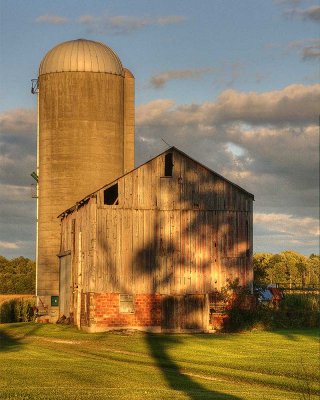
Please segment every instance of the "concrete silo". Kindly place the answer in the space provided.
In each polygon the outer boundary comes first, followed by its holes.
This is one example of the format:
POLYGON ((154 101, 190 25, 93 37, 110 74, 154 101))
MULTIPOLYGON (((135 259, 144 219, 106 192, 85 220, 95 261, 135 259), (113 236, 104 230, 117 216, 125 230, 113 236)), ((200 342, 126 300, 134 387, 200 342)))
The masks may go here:
POLYGON ((58 314, 58 309, 54 306, 55 296, 59 296, 59 262, 57 257, 60 245, 60 225, 57 216, 86 195, 134 168, 134 78, 130 71, 123 68, 120 60, 113 50, 101 43, 88 40, 80 39, 66 42, 58 45, 48 52, 40 64, 38 82, 38 173, 39 179, 38 198, 37 267, 37 292, 39 309, 48 309, 48 318, 54 320, 58 314))

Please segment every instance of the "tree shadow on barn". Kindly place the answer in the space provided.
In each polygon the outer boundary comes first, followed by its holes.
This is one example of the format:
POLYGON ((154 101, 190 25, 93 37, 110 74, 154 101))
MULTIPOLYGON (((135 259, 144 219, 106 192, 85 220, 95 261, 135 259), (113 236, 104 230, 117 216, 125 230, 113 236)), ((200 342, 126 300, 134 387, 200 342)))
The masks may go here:
MULTIPOLYGON (((112 255, 122 251, 121 240, 112 240, 117 243, 110 246, 106 238, 97 243, 109 257, 107 277, 116 292, 123 293, 161 295, 161 329, 188 329, 198 331, 205 327, 205 318, 198 324, 207 307, 207 319, 209 316, 209 308, 205 302, 206 294, 225 282, 228 276, 241 275, 240 264, 246 267, 248 238, 244 239, 246 235, 246 225, 244 221, 248 218, 248 212, 241 208, 243 222, 240 226, 234 207, 236 194, 227 201, 224 184, 219 177, 214 178, 221 183, 214 189, 206 189, 212 182, 211 174, 204 174, 200 183, 205 189, 200 193, 198 176, 201 172, 194 174, 195 179, 188 178, 195 166, 191 165, 184 172, 184 180, 179 176, 167 178, 160 178, 155 208, 142 208, 132 209, 132 217, 126 228, 132 240, 132 259, 127 258, 131 265, 129 276, 121 275, 121 267, 112 255), (205 206, 206 200, 213 196, 215 200, 211 205, 205 206), (229 216, 230 211, 233 217, 231 223, 229 216), (196 301, 202 295, 203 301, 196 301), (162 307, 167 299, 169 304, 162 307), (216 270, 217 278, 212 274, 216 270), (176 193, 173 188, 178 188, 176 193), (174 326, 170 326, 173 320, 174 326)), ((150 353, 163 376, 172 390, 183 392, 191 399, 214 399, 239 400, 240 398, 220 392, 210 390, 203 384, 198 383, 199 378, 190 373, 184 372, 180 365, 170 354, 170 350, 183 342, 178 335, 155 335, 147 333, 146 340, 150 353)), ((148 321, 153 321, 155 310, 150 307, 148 321)), ((117 238, 119 231, 115 231, 112 238, 117 238)), ((214 380, 214 369, 211 373, 214 380)), ((143 317, 140 322, 145 322, 143 317)))
MULTIPOLYGON (((158 335, 147 331, 145 338, 149 352, 155 363, 170 389, 185 394, 190 400, 203 400, 207 399, 224 400, 242 400, 239 397, 222 392, 209 389, 195 380, 191 373, 183 370, 179 364, 170 354, 170 350, 182 344, 181 337, 177 334, 162 333, 158 335)), ((155 247, 155 243, 148 243, 135 254, 134 265, 139 266, 138 270, 139 276, 150 277, 150 271, 154 272, 159 270, 160 266, 156 258, 151 257, 155 247), (146 260, 152 264, 146 265, 146 260)), ((157 284, 153 283, 153 292, 158 292, 160 286, 164 283, 169 283, 172 278, 170 275, 165 277, 157 284)), ((109 278, 115 286, 117 283, 113 280, 117 273, 117 268, 112 262, 109 267, 111 272, 109 278)), ((208 379, 206 376, 207 382, 214 380, 214 368, 209 372, 212 376, 208 379)), ((128 288, 120 285, 119 291, 124 293, 128 292, 128 288)), ((166 318, 166 323, 171 324, 171 319, 169 314, 166 318)), ((106 243, 102 243, 105 251, 110 251, 106 243)), ((154 310, 150 308, 150 319, 152 319, 152 314, 154 310)), ((169 250, 175 252, 174 247, 169 250)), ((157 226, 153 230, 158 231, 157 226)), ((193 312, 189 306, 189 312, 193 312)))
MULTIPOLYGON (((170 354, 171 350, 183 344, 183 341, 179 334, 162 333, 160 334, 146 333, 146 342, 148 346, 149 352, 168 385, 173 390, 184 394, 193 400, 217 399, 226 400, 241 400, 239 397, 222 392, 209 389, 197 381, 203 379, 208 382, 215 380, 215 374, 214 367, 207 374, 204 378, 197 377, 193 377, 191 372, 185 371, 174 358, 170 354)), ((200 322, 199 326, 196 320, 192 317, 199 312, 203 312, 202 304, 190 295, 185 294, 181 295, 163 295, 161 301, 162 327, 169 331, 174 331, 183 327, 194 332, 203 330, 203 326, 200 322), (186 315, 183 315, 177 310, 183 310, 186 315)), ((168 254, 174 254, 178 251, 172 243, 161 242, 158 237, 158 244, 154 243, 149 243, 137 252, 134 262, 138 269, 140 276, 150 277, 150 271, 154 274, 160 271, 162 262, 159 257, 153 257, 154 249, 158 246, 160 255, 162 252, 161 247, 163 247, 168 254)), ((172 273, 168 271, 167 275, 162 275, 162 279, 157 282, 153 281, 153 290, 155 293, 160 292, 163 287, 170 284, 173 278, 172 273)), ((192 230, 200 222, 196 221, 192 221, 187 228, 192 230)), ((209 262, 203 262, 202 265, 203 270, 209 269, 209 262)), ((159 229, 156 225, 154 228, 154 237, 156 240, 159 229)), ((150 309, 150 314, 154 311, 150 309)))
MULTIPOLYGON (((209 257, 196 260, 197 254, 193 253, 190 246, 188 257, 182 256, 182 242, 186 242, 192 237, 198 237, 200 242, 204 244, 209 240, 217 242, 219 224, 214 228, 218 230, 215 237, 211 237, 212 231, 208 225, 219 220, 214 217, 208 221, 204 211, 198 210, 184 225, 180 225, 181 242, 177 243, 174 237, 169 238, 164 235, 159 225, 161 217, 159 212, 159 218, 153 227, 153 235, 150 242, 144 242, 144 246, 136 253, 133 263, 141 276, 158 276, 157 280, 153 280, 153 293, 167 294, 162 296, 162 328, 173 328, 173 330, 183 328, 199 331, 203 330, 204 325, 199 318, 194 318, 198 313, 202 313, 205 309, 205 304, 197 300, 196 295, 188 294, 188 290, 177 295, 166 289, 176 284, 173 264, 174 260, 185 270, 190 270, 197 262, 204 276, 210 275, 211 267, 213 260, 209 257), (170 306, 170 302, 179 304, 170 306), (184 313, 176 312, 182 309, 184 313)), ((155 335, 148 332, 146 339, 149 350, 163 376, 172 390, 183 392, 191 399, 215 399, 236 400, 241 398, 221 392, 212 390, 199 383, 199 379, 183 369, 175 359, 170 355, 171 349, 182 344, 182 340, 179 335, 165 334, 155 335)), ((181 190, 180 204, 184 204, 185 209, 180 211, 187 213, 194 208, 189 198, 185 197, 181 190)), ((188 182, 189 190, 194 194, 197 190, 197 182, 188 182)), ((208 373, 212 376, 202 378, 214 381, 214 366, 208 373)), ((224 230, 224 235, 228 236, 231 226, 224 230)), ((205 193, 204 197, 208 196, 212 193, 205 193)), ((237 256, 246 257, 246 253, 237 256)))

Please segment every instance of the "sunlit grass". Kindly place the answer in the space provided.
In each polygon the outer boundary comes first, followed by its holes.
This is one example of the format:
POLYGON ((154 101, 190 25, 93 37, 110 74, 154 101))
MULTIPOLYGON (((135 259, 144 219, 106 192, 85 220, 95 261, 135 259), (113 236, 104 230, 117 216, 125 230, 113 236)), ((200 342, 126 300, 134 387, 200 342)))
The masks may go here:
POLYGON ((318 354, 319 350, 317 330, 309 330, 265 332, 253 332, 238 334, 204 335, 155 335, 125 332, 119 333, 86 334, 68 326, 48 325, 23 323, 0 325, 0 399, 98 399, 222 399, 227 400, 248 399, 317 399, 316 393, 319 389, 318 380, 318 354))

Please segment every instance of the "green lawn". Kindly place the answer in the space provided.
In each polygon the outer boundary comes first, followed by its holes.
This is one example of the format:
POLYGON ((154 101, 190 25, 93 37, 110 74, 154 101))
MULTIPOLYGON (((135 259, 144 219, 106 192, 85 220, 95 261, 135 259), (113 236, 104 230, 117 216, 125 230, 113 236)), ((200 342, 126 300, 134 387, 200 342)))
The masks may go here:
POLYGON ((21 323, 0 325, 0 399, 64 399, 133 399, 221 399, 228 400, 251 399, 267 400, 280 399, 318 399, 319 338, 316 330, 279 331, 273 332, 254 332, 238 334, 203 335, 156 335, 127 332, 118 333, 86 334, 66 326, 21 323))

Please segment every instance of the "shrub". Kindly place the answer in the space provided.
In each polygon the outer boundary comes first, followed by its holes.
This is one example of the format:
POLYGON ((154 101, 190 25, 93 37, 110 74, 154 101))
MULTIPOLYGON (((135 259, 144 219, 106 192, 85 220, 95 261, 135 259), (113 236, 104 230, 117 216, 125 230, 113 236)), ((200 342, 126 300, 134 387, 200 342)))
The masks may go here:
POLYGON ((316 294, 308 294, 301 293, 297 294, 287 294, 283 300, 279 303, 279 309, 275 313, 275 325, 282 327, 292 327, 296 328, 309 327, 317 327, 319 319, 320 304, 319 303, 319 296, 316 294))
POLYGON ((271 303, 264 304, 256 302, 250 302, 250 297, 253 298, 247 288, 241 287, 236 281, 228 284, 229 285, 220 292, 225 296, 225 301, 228 305, 226 309, 227 317, 224 324, 224 330, 229 331, 238 331, 256 329, 287 328, 314 328, 318 326, 320 321, 319 317, 320 307, 319 295, 315 294, 305 293, 286 294, 283 300, 277 303, 271 303))
POLYGON ((30 299, 16 298, 0 303, 0 323, 22 322, 26 322, 34 320, 34 311, 35 301, 34 299, 30 299))

